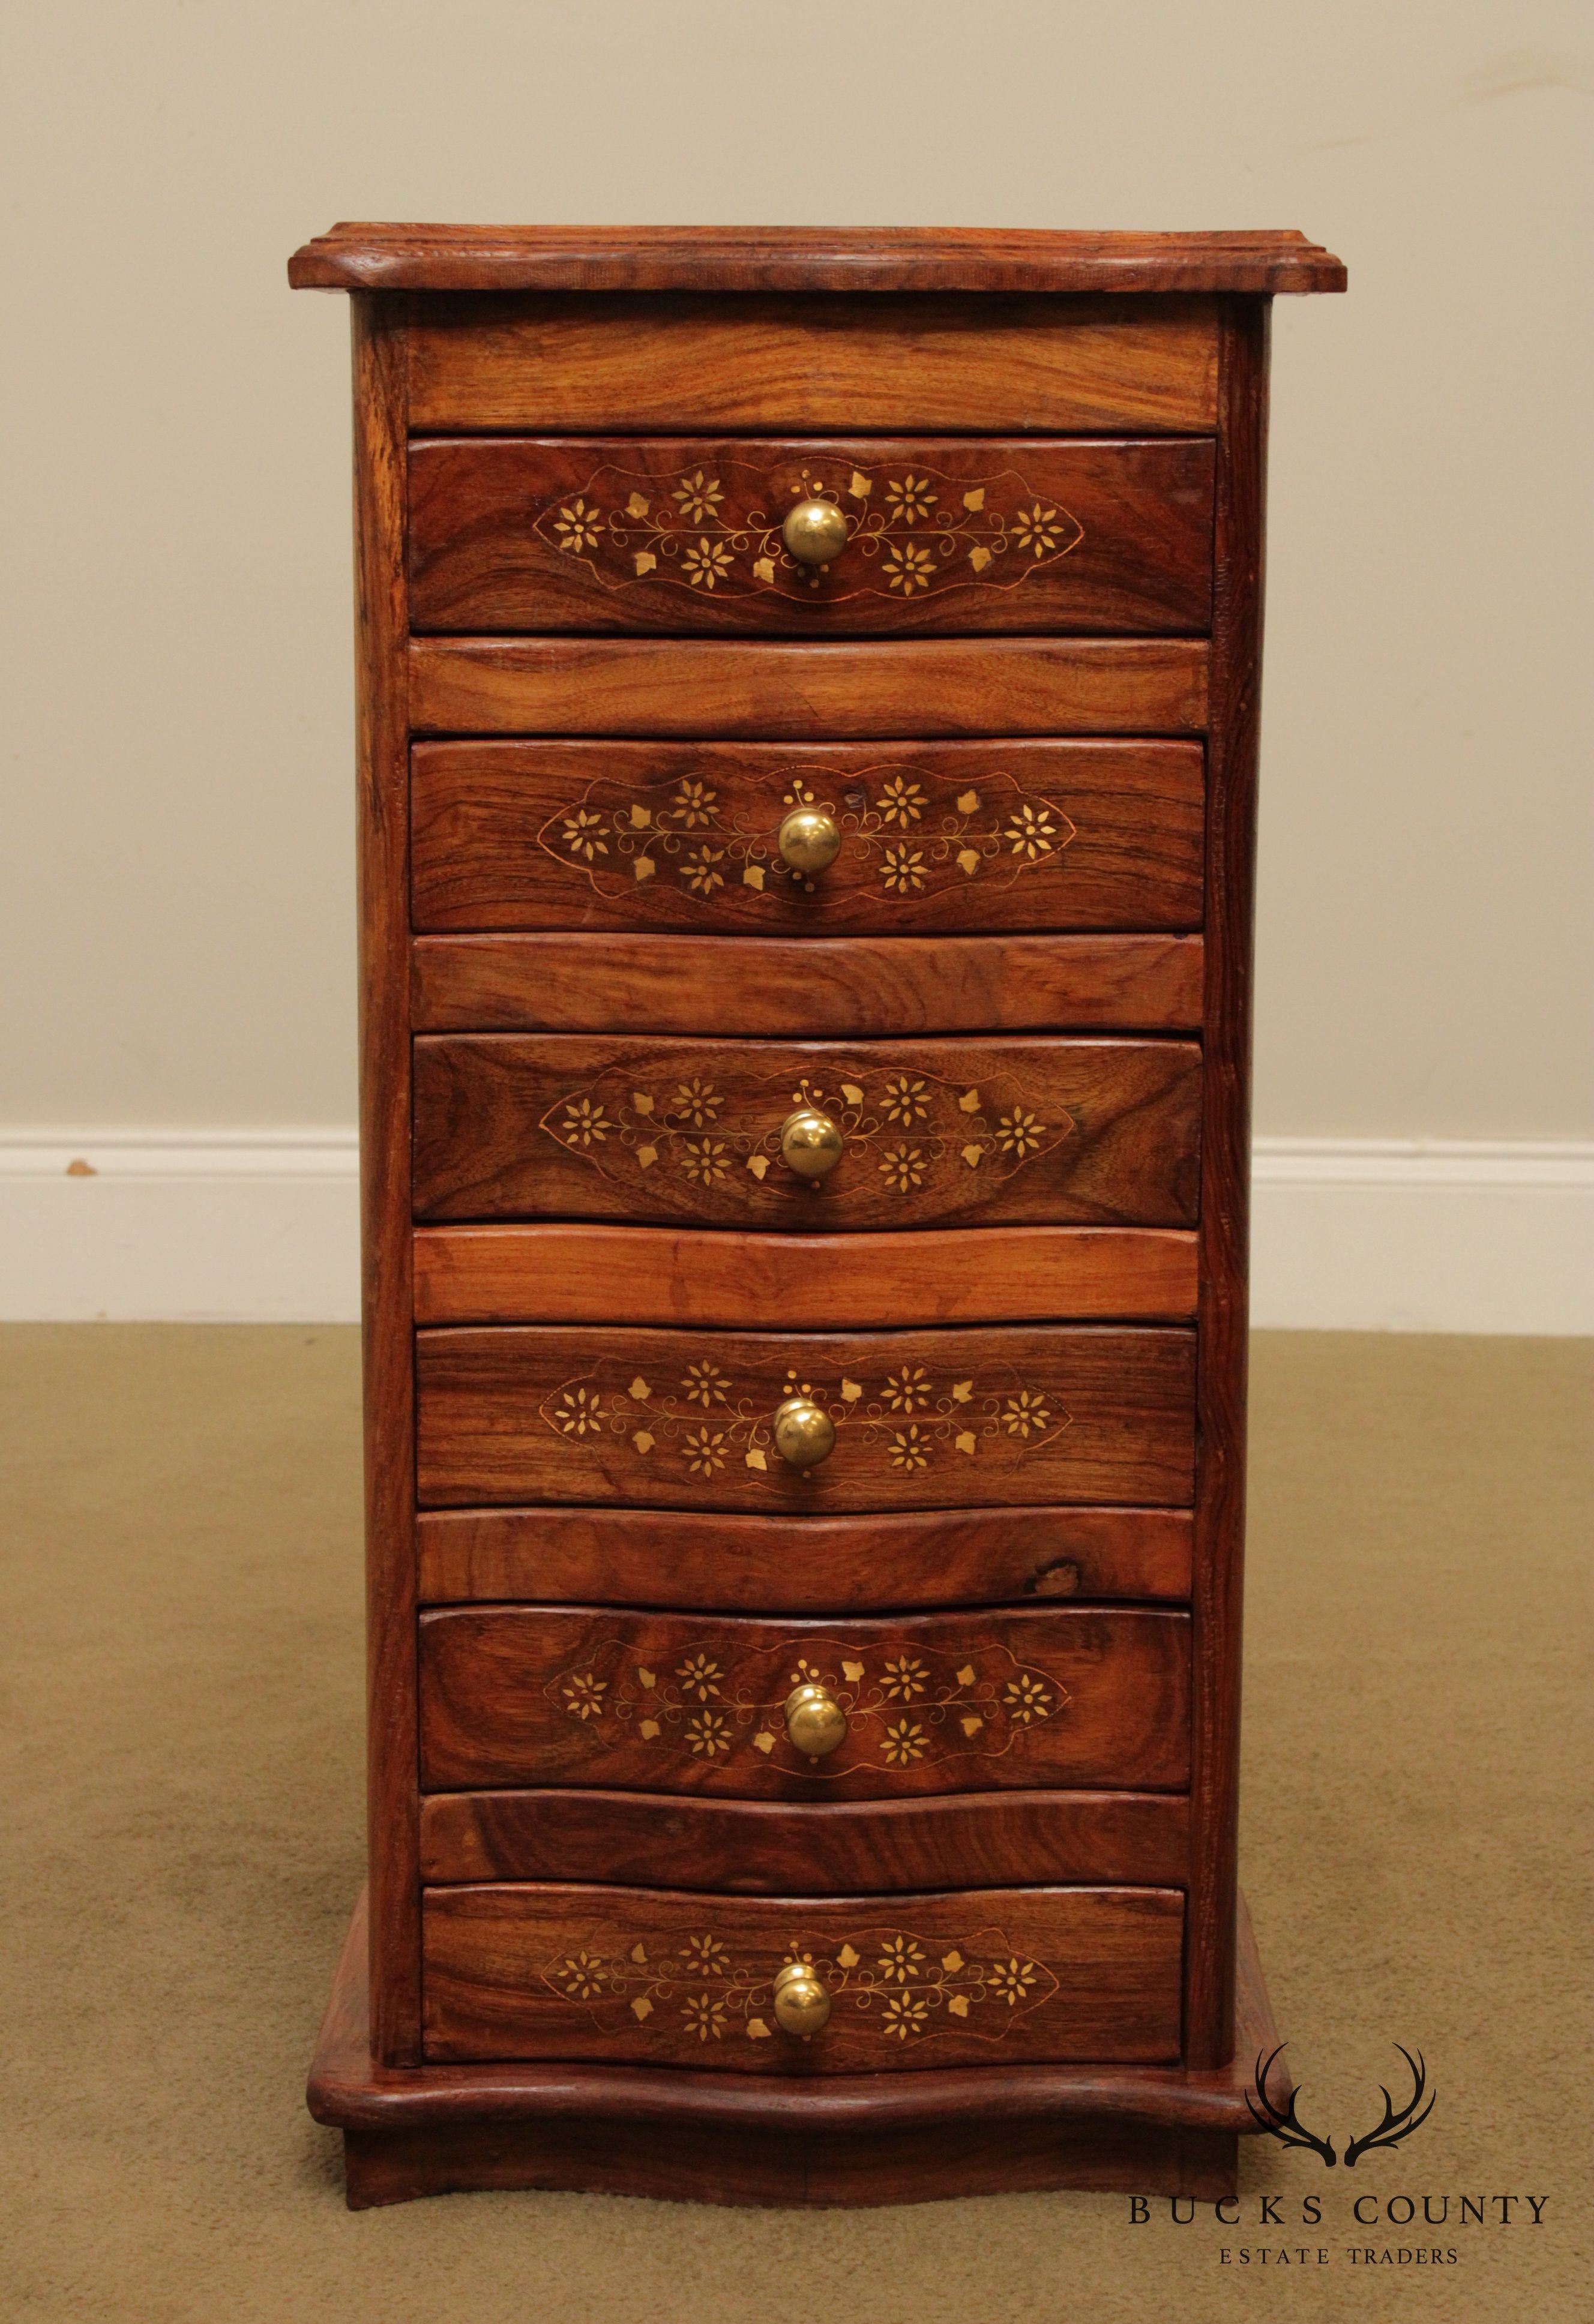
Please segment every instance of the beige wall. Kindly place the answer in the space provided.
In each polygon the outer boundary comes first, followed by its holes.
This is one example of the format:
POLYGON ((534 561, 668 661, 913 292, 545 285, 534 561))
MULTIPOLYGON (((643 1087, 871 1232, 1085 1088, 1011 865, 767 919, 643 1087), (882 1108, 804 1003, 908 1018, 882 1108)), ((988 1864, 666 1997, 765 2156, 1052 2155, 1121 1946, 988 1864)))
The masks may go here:
POLYGON ((1266 0, 577 0, 555 7, 517 0, 57 0, 9 12, 5 174, 5 714, 4 1122, 88 1127, 333 1125, 353 1117, 346 334, 342 301, 286 291, 287 252, 336 218, 969 223, 1136 226, 1300 226, 1349 261, 1349 299, 1278 302, 1265 778, 1258 1129, 1309 1136, 1573 1137, 1589 1132, 1588 285, 1579 263, 1590 188, 1589 19, 1575 6, 1359 0, 1312 10, 1266 0))

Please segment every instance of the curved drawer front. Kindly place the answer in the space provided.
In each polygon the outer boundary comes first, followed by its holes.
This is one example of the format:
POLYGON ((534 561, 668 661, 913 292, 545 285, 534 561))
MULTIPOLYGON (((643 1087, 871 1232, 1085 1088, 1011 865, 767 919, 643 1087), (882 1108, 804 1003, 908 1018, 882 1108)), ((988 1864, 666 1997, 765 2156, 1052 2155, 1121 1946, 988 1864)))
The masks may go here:
POLYGON ((419 1597, 423 1604, 529 1600, 753 1612, 823 1613, 1077 1599, 1183 1601, 1190 1595, 1193 1521, 1188 1511, 1122 1508, 1075 1509, 1043 1507, 804 1518, 796 1536, 787 1516, 594 1508, 456 1509, 423 1514, 417 1522, 419 1597))
POLYGON ((1147 1790, 1180 1788, 1188 1782, 1189 1617, 1169 1610, 1058 1609, 1005 1614, 957 1614, 828 1625, 536 1607, 440 1609, 420 1618, 421 1783, 429 1790, 532 1783, 797 1800, 885 1798, 976 1790, 1092 1785, 1147 1790), (841 1738, 822 1757, 809 1752, 785 1711, 795 1688, 822 1689, 841 1738))
POLYGON ((589 635, 412 636, 405 663, 410 730, 416 735, 671 737, 695 743, 705 735, 810 744, 815 737, 988 736, 1200 735, 1209 724, 1212 650, 1205 637, 1074 636, 1028 632, 1006 637, 769 640, 589 635))
POLYGON ((1204 632, 1211 621, 1214 448, 1211 438, 754 440, 462 438, 417 440, 410 447, 410 587, 412 626, 419 632, 567 631, 847 635, 1023 631, 1184 633, 1204 632), (847 542, 823 569, 796 561, 782 541, 787 513, 814 498, 835 503, 846 517, 847 542))
POLYGON ((797 2076, 969 2063, 1177 2061, 1184 1897, 1169 1889, 1015 1889, 887 1900, 747 1899, 607 1887, 486 1886, 426 1892, 423 1918, 424 2047, 429 2060, 592 2060, 797 2076), (828 2019, 806 2038, 784 2032, 775 2008, 775 1978, 791 1962, 809 1969, 828 1997, 828 2019))
POLYGON ((1202 922, 1202 751, 1189 742, 1064 742, 781 745, 665 742, 479 742, 418 744, 411 756, 413 920, 418 931, 652 928, 751 934, 967 932, 1106 927, 1195 930, 1202 922), (806 804, 834 822, 839 852, 820 874, 794 872, 779 853, 784 818, 806 804))
POLYGON ((1184 1329, 1036 1327, 834 1334, 681 1332, 619 1326, 451 1328, 420 1331, 416 1342, 418 1484, 423 1507, 525 1501, 812 1512, 1057 1502, 1188 1506, 1194 1469, 1194 1333, 1184 1329), (795 1395, 821 1408, 834 1427, 834 1449, 814 1467, 791 1467, 774 1445, 775 1413, 795 1395))
POLYGON ((1196 1042, 1046 1038, 840 1045, 493 1034, 420 1038, 415 1046, 413 1201, 419 1219, 453 1220, 547 1216, 818 1231, 980 1222, 1186 1226, 1194 1223, 1198 1183, 1201 1058, 1196 1042), (823 1177, 802 1176, 783 1152, 782 1126, 799 1111, 841 1144, 823 1177))
POLYGON ((1042 1032, 1193 1032, 1202 1025, 1204 947, 1201 936, 1099 934, 830 937, 524 931, 425 936, 411 945, 411 1024, 413 1031, 553 1031, 776 1038, 799 1024, 809 1038, 849 1038, 1042 1032))
POLYGON ((420 1802, 420 1873, 427 1883, 576 1880, 778 1896, 793 1891, 871 1896, 933 1888, 1114 1882, 1183 1886, 1190 1874, 1188 1793, 1046 1790, 970 1793, 812 1805, 677 1794, 665 1802, 646 1792, 539 1786, 428 1793, 420 1802))

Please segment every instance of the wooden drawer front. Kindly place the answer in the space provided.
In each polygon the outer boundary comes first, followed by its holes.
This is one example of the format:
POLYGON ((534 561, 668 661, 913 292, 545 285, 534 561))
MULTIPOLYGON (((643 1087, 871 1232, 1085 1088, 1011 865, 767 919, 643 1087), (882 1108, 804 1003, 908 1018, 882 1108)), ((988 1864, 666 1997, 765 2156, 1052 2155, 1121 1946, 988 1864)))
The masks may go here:
POLYGON ((875 933, 1088 928, 1195 929, 1202 919, 1202 755, 1199 744, 1161 742, 1063 742, 783 745, 478 742, 418 745, 412 754, 412 916, 417 930, 653 928, 753 934, 875 933), (838 825, 842 851, 821 878, 790 872, 777 846, 782 818, 797 801, 820 806, 838 825))
POLYGON ((1060 1608, 1015 1613, 957 1613, 825 1625, 578 1609, 496 1605, 432 1610, 420 1618, 421 1782, 429 1791, 532 1783, 794 1800, 875 1798, 1054 1785, 1175 1790, 1188 1784, 1189 1617, 1175 1611, 1060 1608), (782 1709, 793 1688, 811 1680, 826 1687, 847 1714, 847 1736, 826 1757, 808 1757, 789 1740, 782 1709))
POLYGON ((420 1875, 428 1884, 456 1885, 484 1881, 587 1881, 781 1896, 797 1888, 831 1895, 1096 1881, 1183 1886, 1189 1877, 1190 1796, 1184 1793, 1038 1790, 803 1804, 707 1796, 543 1787, 428 1793, 420 1800, 420 1875))
POLYGON ((406 683, 410 729, 415 734, 672 736, 696 742, 707 734, 752 740, 834 738, 1190 734, 1205 731, 1209 715, 1211 648, 1202 638, 1024 637, 779 641, 583 637, 414 637, 410 643, 406 683))
POLYGON ((1192 1518, 1184 1510, 1020 1508, 792 1519, 787 1517, 585 1508, 459 1510, 427 1513, 417 1522, 422 1603, 535 1600, 766 1612, 819 1612, 1074 1599, 1185 1600, 1191 1592, 1192 1518))
POLYGON ((410 448, 409 562, 411 622, 420 632, 532 631, 884 634, 915 632, 1203 632, 1211 617, 1214 452, 1211 438, 792 441, 488 438, 414 440, 410 448), (783 548, 779 528, 789 507, 812 495, 838 501, 854 530, 847 546, 823 573, 797 564, 783 548))
POLYGON ((1180 2052, 1184 1898, 1175 1889, 1000 1889, 896 1899, 751 1899, 607 1887, 485 1886, 427 1891, 423 1914, 424 2047, 429 2060, 588 2060, 794 2076, 972 2063, 1175 2062, 1180 2052), (818 2034, 798 2039, 781 2032, 773 2010, 773 1978, 792 1960, 811 1962, 832 1997, 829 2020, 818 2034))
POLYGON ((1197 935, 736 938, 711 936, 551 932, 421 936, 411 945, 410 1021, 416 1030, 649 1031, 678 1034, 779 1035, 796 1023, 815 1038, 1025 1030, 1196 1030, 1202 1024, 1204 941, 1197 935))
POLYGON ((419 429, 634 429, 651 427, 826 429, 1210 431, 1216 420, 1217 323, 1212 299, 920 297, 774 297, 557 293, 551 296, 430 296, 419 303, 409 337, 410 424, 419 429))
POLYGON ((413 1200, 417 1217, 439 1221, 536 1215, 823 1231, 958 1222, 1193 1224, 1198 1189, 1201 1054, 1195 1042, 1030 1038, 862 1046, 486 1034, 422 1038, 415 1044, 413 1200), (802 1178, 781 1159, 781 1125, 801 1106, 822 1112, 843 1135, 842 1158, 823 1180, 802 1178))
POLYGON ((1049 1327, 825 1334, 607 1328, 439 1328, 416 1335, 418 1485, 423 1506, 526 1501, 809 1512, 1038 1503, 1189 1505, 1194 1480, 1194 1334, 1184 1329, 1049 1327), (824 1406, 835 1425, 835 1448, 822 1464, 799 1472, 774 1451, 770 1424, 779 1405, 799 1390, 824 1406))
POLYGON ((1030 1322, 1184 1323, 1197 1318, 1198 1238, 1193 1230, 1058 1225, 934 1229, 814 1235, 560 1221, 419 1227, 413 1237, 413 1314, 417 1324, 627 1324, 757 1331, 776 1315, 788 1332, 828 1333, 1030 1322))

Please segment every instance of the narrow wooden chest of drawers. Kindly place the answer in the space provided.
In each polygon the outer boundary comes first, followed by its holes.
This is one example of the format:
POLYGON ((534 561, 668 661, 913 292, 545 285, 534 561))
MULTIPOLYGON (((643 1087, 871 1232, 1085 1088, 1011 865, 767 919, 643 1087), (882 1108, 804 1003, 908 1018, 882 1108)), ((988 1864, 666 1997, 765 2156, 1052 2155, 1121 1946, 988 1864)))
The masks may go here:
POLYGON ((344 2131, 351 2203, 465 2187, 548 2186, 769 2203, 885 2202, 1027 2188, 1230 2192, 1258 2061, 1276 2046, 1236 1884, 1250 965, 1268 305, 1274 293, 1341 289, 1340 263, 1295 234, 1158 235, 341 227, 296 254, 291 281, 355 293, 371 1864, 310 2080, 313 2111, 344 2131))

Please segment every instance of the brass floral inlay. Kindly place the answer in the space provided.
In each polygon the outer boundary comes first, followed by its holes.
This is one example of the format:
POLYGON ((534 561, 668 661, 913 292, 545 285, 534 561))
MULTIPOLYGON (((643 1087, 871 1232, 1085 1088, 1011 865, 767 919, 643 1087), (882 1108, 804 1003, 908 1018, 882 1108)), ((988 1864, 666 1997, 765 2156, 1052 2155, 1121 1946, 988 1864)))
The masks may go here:
POLYGON ((538 1963, 535 1974, 552 2006, 585 2016, 602 2032, 682 2038, 706 2050, 726 2041, 766 2042, 776 2038, 772 1985, 780 1968, 798 1961, 815 1970, 832 1999, 831 2023, 818 2042, 869 2034, 891 2050, 942 2034, 1000 2043, 1020 2017, 1051 2001, 1061 1980, 1046 1965, 1027 1957, 1000 1928, 984 1928, 951 1944, 893 1924, 861 1925, 838 1944, 810 1943, 800 1936, 779 1955, 750 1953, 708 1931, 678 1940, 609 1923, 594 1925, 578 1946, 556 1951, 538 1963))
POLYGON ((837 1431, 837 1452, 855 1447, 882 1469, 907 1476, 941 1466, 976 1462, 981 1469, 1009 1470, 1060 1436, 1072 1421, 1055 1392, 1009 1371, 1000 1377, 954 1378, 907 1365, 873 1384, 844 1376, 831 1381, 810 1380, 789 1368, 781 1385, 742 1386, 708 1359, 689 1366, 678 1378, 651 1380, 616 1360, 600 1360, 592 1370, 551 1390, 538 1409, 544 1425, 573 1446, 625 1453, 652 1471, 708 1481, 732 1466, 772 1479, 795 1477, 774 1448, 772 1416, 783 1399, 801 1395, 827 1413, 837 1431))
POLYGON ((970 1086, 923 1072, 881 1072, 843 1056, 824 1085, 805 1075, 770 1074, 739 1101, 740 1119, 729 1112, 730 1101, 708 1074, 674 1075, 639 1089, 635 1071, 618 1063, 588 1084, 556 1098, 539 1119, 542 1131, 611 1184, 634 1185, 639 1175, 677 1176, 694 1187, 712 1191, 734 1171, 775 1200, 822 1197, 824 1184, 797 1177, 781 1162, 781 1125, 796 1107, 822 1111, 839 1127, 851 1161, 837 1184, 857 1188, 861 1171, 871 1187, 899 1198, 913 1196, 935 1181, 1005 1182, 1037 1157, 1054 1150, 1073 1132, 1074 1119, 1064 1107, 1050 1104, 1043 1114, 1017 1082, 1000 1074, 970 1086))
POLYGON ((955 1650, 857 1648, 823 1640, 740 1651, 731 1659, 711 1641, 695 1642, 666 1669, 639 1664, 632 1644, 613 1637, 548 1682, 543 1695, 600 1748, 638 1740, 654 1753, 709 1762, 740 1757, 750 1773, 761 1762, 831 1781, 862 1768, 898 1770, 966 1757, 1001 1758, 1034 1729, 1064 1711, 1072 1699, 1061 1681, 1046 1669, 1019 1663, 1006 1646, 989 1642, 955 1650), (825 1686, 846 1715, 847 1738, 834 1754, 811 1758, 792 1742, 782 1712, 790 1691, 804 1683, 825 1686))
POLYGON ((886 896, 904 899, 978 881, 1007 888, 1026 871, 1060 857, 1076 835, 1076 826, 1055 799, 1023 791, 1011 774, 992 770, 952 780, 921 769, 874 766, 840 776, 829 770, 795 763, 777 775, 780 800, 739 811, 710 777, 666 778, 653 786, 629 786, 601 776, 548 818, 538 836, 547 854, 585 875, 595 891, 613 898, 653 881, 702 905, 730 888, 760 898, 794 890, 812 894, 822 882, 791 868, 780 856, 777 837, 784 814, 796 806, 819 807, 843 835, 839 867, 862 871, 886 896))
POLYGON ((872 595, 905 602, 971 586, 1009 589, 1073 551, 1085 537, 1080 521, 1060 503, 1037 494, 1017 470, 954 480, 931 468, 875 471, 826 463, 770 471, 742 462, 721 459, 683 470, 673 480, 605 463, 577 493, 559 496, 536 512, 532 529, 556 549, 583 564, 601 587, 613 591, 674 586, 706 598, 767 595, 802 599, 818 593, 829 603, 872 595), (848 541, 830 565, 816 568, 790 556, 780 530, 789 507, 804 500, 827 500, 843 510, 848 541))

